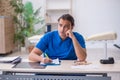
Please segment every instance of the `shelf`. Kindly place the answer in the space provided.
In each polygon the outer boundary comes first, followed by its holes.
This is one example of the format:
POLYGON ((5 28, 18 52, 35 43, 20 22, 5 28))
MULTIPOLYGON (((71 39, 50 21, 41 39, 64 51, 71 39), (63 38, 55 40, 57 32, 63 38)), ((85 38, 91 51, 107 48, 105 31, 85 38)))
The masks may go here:
POLYGON ((46 9, 70 9, 71 7, 71 0, 46 0, 46 9))
MULTIPOLYGON (((72 4, 72 0, 46 0, 46 16, 45 14, 46 20, 46 24, 51 24, 51 27, 55 26, 53 27, 57 26, 58 20, 59 17, 64 14, 72 14, 72 8, 71 10, 72 4)), ((54 30, 54 28, 51 29, 54 30)))
POLYGON ((46 22, 49 23, 57 23, 58 18, 62 15, 70 12, 68 11, 62 11, 58 10, 60 11, 47 11, 46 15, 47 13, 46 19, 47 17, 46 22))
POLYGON ((47 25, 51 24, 52 25, 57 25, 59 23, 57 22, 46 22, 47 25))
POLYGON ((50 12, 53 11, 70 11, 70 9, 47 9, 45 10, 50 12))

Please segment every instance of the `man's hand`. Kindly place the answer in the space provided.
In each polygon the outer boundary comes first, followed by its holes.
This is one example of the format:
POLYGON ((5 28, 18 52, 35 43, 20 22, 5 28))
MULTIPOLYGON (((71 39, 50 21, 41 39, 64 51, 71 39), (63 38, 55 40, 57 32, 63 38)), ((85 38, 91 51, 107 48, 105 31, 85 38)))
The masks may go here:
POLYGON ((41 61, 44 63, 51 63, 52 61, 53 60, 49 58, 45 58, 41 61))
POLYGON ((72 30, 72 28, 71 28, 67 31, 66 32, 66 36, 72 38, 74 36, 72 30))

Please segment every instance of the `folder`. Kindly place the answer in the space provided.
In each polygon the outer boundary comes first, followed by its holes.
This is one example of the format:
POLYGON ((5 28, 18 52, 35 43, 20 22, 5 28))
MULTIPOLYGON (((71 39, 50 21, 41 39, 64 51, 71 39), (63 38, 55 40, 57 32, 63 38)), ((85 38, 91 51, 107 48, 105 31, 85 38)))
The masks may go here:
POLYGON ((8 57, 0 58, 0 63, 10 63, 15 64, 21 62, 22 58, 19 56, 15 56, 13 57, 8 57))

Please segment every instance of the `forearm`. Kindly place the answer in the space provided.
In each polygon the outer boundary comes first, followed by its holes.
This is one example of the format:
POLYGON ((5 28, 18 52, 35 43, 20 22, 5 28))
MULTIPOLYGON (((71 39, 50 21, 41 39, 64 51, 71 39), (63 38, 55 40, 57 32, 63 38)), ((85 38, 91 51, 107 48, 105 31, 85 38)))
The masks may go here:
POLYGON ((76 36, 72 36, 73 45, 74 47, 77 58, 81 61, 84 61, 86 59, 87 53, 86 55, 86 50, 81 47, 81 46, 75 37, 76 36))
POLYGON ((41 62, 43 59, 43 57, 32 52, 31 52, 29 56, 29 60, 37 62, 41 62))
POLYGON ((43 60, 43 57, 40 55, 42 55, 42 51, 36 48, 34 48, 29 55, 29 60, 36 61, 34 62, 39 62, 43 60))
POLYGON ((36 61, 34 62, 39 62, 48 63, 53 61, 49 58, 45 58, 42 56, 40 55, 42 55, 42 51, 36 48, 34 48, 31 52, 29 56, 29 60, 36 61))

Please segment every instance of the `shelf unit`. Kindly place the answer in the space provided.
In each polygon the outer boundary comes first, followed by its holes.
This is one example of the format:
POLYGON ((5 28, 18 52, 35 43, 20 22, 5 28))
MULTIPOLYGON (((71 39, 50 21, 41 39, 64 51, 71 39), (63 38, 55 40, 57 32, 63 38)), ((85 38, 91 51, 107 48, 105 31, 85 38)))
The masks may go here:
POLYGON ((56 30, 57 28, 57 21, 60 16, 66 13, 72 14, 72 0, 46 0, 46 12, 45 16, 46 20, 46 24, 50 26, 51 24, 51 28, 47 29, 47 30, 51 31, 49 30, 53 31, 51 30, 56 30))
POLYGON ((6 54, 12 52, 14 48, 14 29, 12 21, 12 18, 7 16, 0 16, 0 54, 6 54))

